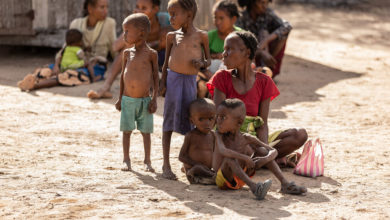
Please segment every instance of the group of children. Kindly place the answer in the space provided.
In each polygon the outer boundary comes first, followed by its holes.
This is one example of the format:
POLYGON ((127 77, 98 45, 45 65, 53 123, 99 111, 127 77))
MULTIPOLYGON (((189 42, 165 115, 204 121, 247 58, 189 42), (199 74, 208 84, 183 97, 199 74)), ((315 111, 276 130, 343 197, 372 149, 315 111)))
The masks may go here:
POLYGON ((125 50, 123 54, 119 98, 115 105, 121 113, 121 124, 120 128, 123 133, 124 171, 131 171, 131 164, 129 155, 130 135, 134 129, 140 130, 144 140, 145 156, 144 162, 147 171, 155 171, 151 165, 150 154, 151 142, 150 135, 153 131, 153 114, 157 108, 156 100, 159 92, 165 97, 163 120, 163 134, 162 138, 163 154, 163 177, 169 179, 177 179, 170 166, 169 156, 172 132, 176 132, 185 135, 184 143, 180 152, 179 160, 183 163, 185 173, 190 183, 214 184, 223 189, 239 189, 246 183, 257 199, 263 199, 271 185, 271 180, 257 183, 253 182, 250 177, 254 175, 256 169, 275 159, 278 151, 259 141, 256 137, 239 132, 245 118, 246 112, 244 103, 238 99, 227 99, 216 107, 210 99, 196 99, 196 76, 200 70, 209 67, 211 59, 207 32, 198 29, 192 24, 197 10, 196 0, 170 0, 168 4, 171 26, 176 30, 167 34, 166 52, 160 87, 158 81, 157 53, 145 43, 150 29, 150 23, 146 15, 138 13, 129 16, 123 21, 124 38, 127 44, 133 46, 125 50))

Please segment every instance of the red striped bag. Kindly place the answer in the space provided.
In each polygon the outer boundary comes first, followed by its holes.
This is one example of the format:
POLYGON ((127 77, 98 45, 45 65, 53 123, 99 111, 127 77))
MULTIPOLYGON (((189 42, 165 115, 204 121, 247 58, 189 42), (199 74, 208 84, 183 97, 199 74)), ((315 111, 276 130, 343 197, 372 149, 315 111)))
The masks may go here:
POLYGON ((296 166, 294 170, 294 174, 305 176, 312 177, 322 176, 324 173, 324 158, 322 145, 318 137, 314 142, 314 145, 310 139, 304 146, 303 150, 302 155, 296 166))

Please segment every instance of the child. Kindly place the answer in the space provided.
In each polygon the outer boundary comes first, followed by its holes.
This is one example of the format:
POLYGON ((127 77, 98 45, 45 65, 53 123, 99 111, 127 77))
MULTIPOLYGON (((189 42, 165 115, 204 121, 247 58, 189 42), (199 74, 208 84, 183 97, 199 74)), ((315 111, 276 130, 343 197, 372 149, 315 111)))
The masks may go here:
POLYGON ((66 33, 66 44, 62 51, 62 56, 60 64, 60 71, 61 73, 54 77, 51 70, 55 65, 49 65, 49 68, 40 68, 36 70, 33 74, 28 74, 23 80, 18 82, 18 87, 24 90, 29 90, 41 88, 46 87, 50 87, 58 85, 68 85, 87 84, 90 82, 94 82, 102 78, 103 75, 95 76, 93 68, 98 61, 106 61, 104 58, 100 57, 91 58, 89 63, 82 48, 83 44, 82 41, 83 35, 79 30, 75 29, 69 29, 66 33), (38 82, 43 85, 46 81, 50 86, 45 86, 41 87, 37 86, 38 82), (66 71, 68 70, 77 70, 75 71, 66 71))
POLYGON ((215 138, 213 129, 215 122, 216 107, 212 100, 208 99, 196 99, 189 105, 190 119, 191 123, 196 127, 186 134, 179 156, 179 160, 183 163, 188 181, 192 184, 200 183, 201 184, 215 184, 215 181, 213 177, 215 173, 211 170, 212 166, 212 157, 214 149, 215 138))
POLYGON ((163 66, 161 84, 161 94, 166 93, 164 107, 163 135, 162 139, 164 163, 163 166, 163 177, 169 179, 173 180, 177 179, 176 175, 172 172, 169 160, 170 142, 173 130, 174 131, 184 135, 191 130, 188 111, 189 104, 196 98, 196 76, 201 68, 207 68, 210 64, 210 58, 207 33, 194 27, 193 20, 196 14, 197 8, 195 0, 170 0, 168 4, 168 11, 170 15, 170 21, 172 26, 176 31, 168 33, 167 37, 165 61, 163 66))
POLYGON ((122 70, 120 85, 120 95, 118 100, 115 105, 118 110, 121 111, 121 123, 120 130, 123 131, 123 150, 125 167, 121 170, 126 171, 131 171, 131 164, 129 154, 130 138, 132 131, 136 128, 141 131, 144 142, 145 158, 144 163, 147 171, 155 172, 151 165, 150 155, 151 145, 151 139, 150 135, 153 131, 153 114, 157 108, 158 75, 157 52, 149 47, 146 43, 147 36, 150 30, 150 23, 147 16, 140 13, 129 15, 123 22, 124 38, 127 44, 134 46, 123 51, 122 70), (149 94, 152 87, 154 92, 151 98, 149 94))
POLYGON ((207 82, 217 70, 221 67, 222 61, 222 54, 224 50, 224 40, 228 34, 234 31, 238 31, 242 29, 234 25, 239 15, 238 9, 235 3, 227 0, 223 0, 217 2, 213 7, 214 24, 216 27, 216 29, 210 30, 208 33, 210 53, 212 58, 210 67, 206 70, 198 74, 197 82, 198 96, 200 98, 208 96, 208 91, 206 85, 207 82))
POLYGON ((213 156, 213 169, 217 171, 216 183, 219 188, 224 189, 240 189, 246 184, 247 184, 257 199, 263 199, 272 184, 272 180, 267 180, 263 183, 260 182, 256 184, 249 178, 255 174, 255 167, 259 167, 275 159, 277 155, 277 151, 271 148, 258 140, 256 137, 240 132, 240 128, 245 118, 246 112, 244 103, 238 99, 227 99, 220 104, 217 109, 217 118, 216 149, 213 156), (269 150, 267 156, 251 158, 251 156, 265 148, 269 150))

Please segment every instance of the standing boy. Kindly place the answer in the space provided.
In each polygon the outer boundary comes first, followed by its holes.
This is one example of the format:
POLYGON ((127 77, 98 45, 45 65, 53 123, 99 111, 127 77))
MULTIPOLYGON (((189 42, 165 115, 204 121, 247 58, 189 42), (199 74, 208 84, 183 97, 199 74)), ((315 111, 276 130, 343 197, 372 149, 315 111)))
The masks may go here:
POLYGON ((123 149, 124 157, 123 162, 126 164, 122 170, 127 171, 131 171, 131 165, 129 153, 130 141, 131 132, 136 128, 141 131, 144 143, 145 157, 144 163, 147 171, 155 172, 151 165, 150 155, 151 145, 151 139, 150 135, 153 131, 153 114, 157 108, 158 75, 157 52, 149 47, 146 43, 146 40, 150 31, 150 23, 147 16, 140 13, 129 15, 123 22, 124 38, 127 44, 134 46, 123 51, 122 70, 120 85, 120 93, 119 98, 115 105, 118 110, 121 111, 121 117, 120 130, 123 131, 123 149), (153 91, 152 97, 150 97, 151 87, 153 91))

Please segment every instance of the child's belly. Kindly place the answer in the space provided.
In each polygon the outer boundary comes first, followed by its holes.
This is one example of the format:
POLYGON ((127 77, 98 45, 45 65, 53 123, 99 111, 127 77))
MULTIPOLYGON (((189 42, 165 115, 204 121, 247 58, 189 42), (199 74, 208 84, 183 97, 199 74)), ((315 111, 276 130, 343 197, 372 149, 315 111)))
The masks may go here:
POLYGON ((141 98, 150 96, 150 89, 153 85, 152 84, 152 80, 150 74, 145 74, 144 76, 136 74, 125 74, 124 77, 124 91, 123 95, 128 96, 134 98, 141 98), (149 77, 147 76, 145 75, 149 75, 149 77))
POLYGON ((193 48, 189 49, 188 47, 180 46, 176 46, 172 48, 168 63, 168 68, 177 73, 179 73, 187 75, 195 75, 200 71, 193 66, 193 60, 197 60, 202 59, 203 61, 203 54, 200 48, 193 48))
POLYGON ((192 152, 190 150, 189 154, 190 158, 194 161, 202 164, 206 166, 211 169, 212 167, 212 156, 213 152, 209 151, 202 151, 199 150, 192 152))

